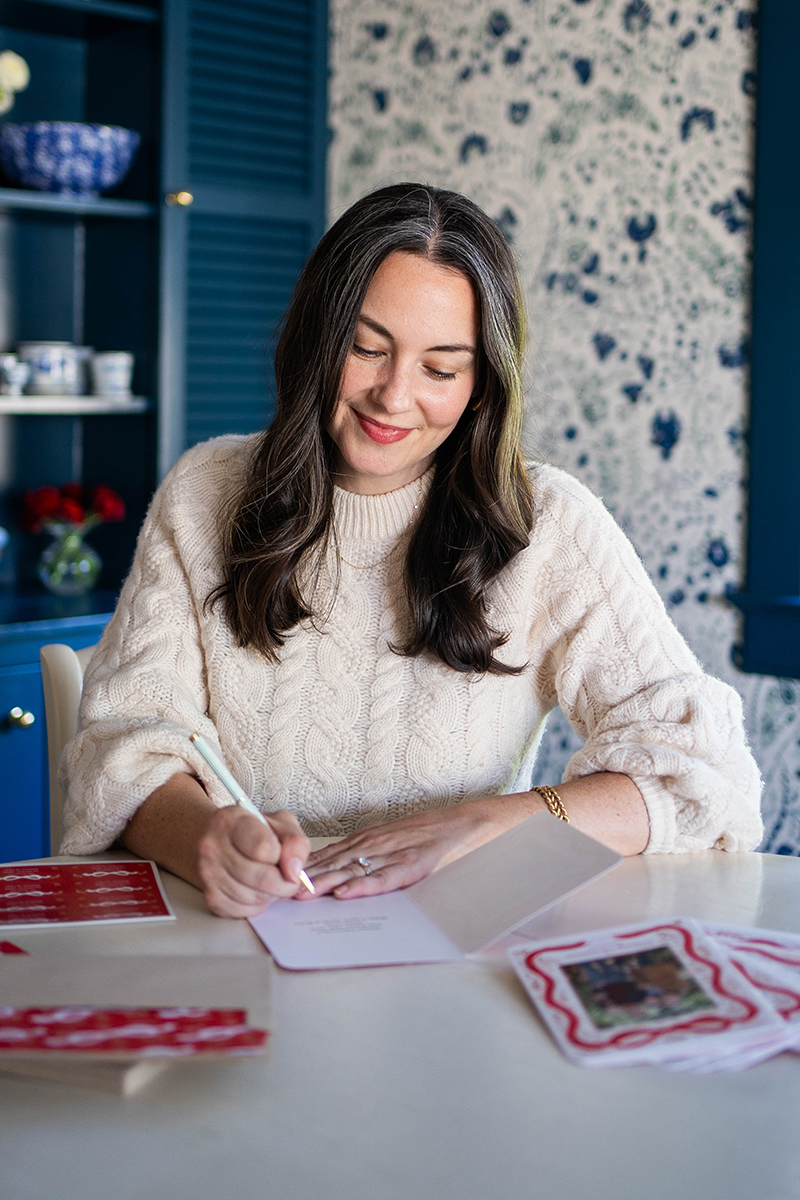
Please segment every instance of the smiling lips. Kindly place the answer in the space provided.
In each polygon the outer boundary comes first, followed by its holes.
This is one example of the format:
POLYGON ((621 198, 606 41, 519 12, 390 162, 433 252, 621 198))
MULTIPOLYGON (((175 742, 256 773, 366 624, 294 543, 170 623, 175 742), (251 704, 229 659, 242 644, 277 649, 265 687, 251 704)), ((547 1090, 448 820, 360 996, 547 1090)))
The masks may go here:
POLYGON ((356 411, 355 414, 362 429, 370 439, 379 444, 390 444, 400 441, 413 431, 409 428, 401 428, 384 425, 373 420, 356 411))

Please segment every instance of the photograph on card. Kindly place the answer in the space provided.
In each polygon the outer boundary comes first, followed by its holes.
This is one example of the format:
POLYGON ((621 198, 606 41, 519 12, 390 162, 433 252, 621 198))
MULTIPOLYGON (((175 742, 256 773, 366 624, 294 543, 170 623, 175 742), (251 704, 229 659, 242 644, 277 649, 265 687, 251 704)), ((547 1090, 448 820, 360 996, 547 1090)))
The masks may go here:
POLYGON ((600 1029, 640 1024, 714 1009, 714 1001, 668 946, 662 945, 647 950, 567 964, 561 968, 594 1026, 600 1029))

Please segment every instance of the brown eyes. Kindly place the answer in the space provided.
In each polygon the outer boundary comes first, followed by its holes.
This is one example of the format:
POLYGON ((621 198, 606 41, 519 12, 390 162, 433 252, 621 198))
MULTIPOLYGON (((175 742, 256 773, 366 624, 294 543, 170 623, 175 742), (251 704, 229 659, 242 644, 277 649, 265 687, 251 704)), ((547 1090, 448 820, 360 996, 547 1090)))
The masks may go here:
MULTIPOLYGON (((373 360, 382 356, 384 351, 376 350, 372 350, 362 347, 357 344, 353 344, 352 351, 355 355, 361 358, 373 360)), ((456 372, 446 372, 440 371, 432 367, 425 368, 431 378, 443 381, 456 379, 456 372)))

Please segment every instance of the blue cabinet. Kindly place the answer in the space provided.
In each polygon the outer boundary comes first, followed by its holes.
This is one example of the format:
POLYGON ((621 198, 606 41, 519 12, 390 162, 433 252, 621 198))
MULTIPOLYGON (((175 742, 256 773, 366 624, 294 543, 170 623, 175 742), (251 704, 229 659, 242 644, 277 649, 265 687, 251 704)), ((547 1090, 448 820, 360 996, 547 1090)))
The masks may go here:
MULTIPOLYGON (((38 665, 24 663, 0 667, 0 780, 0 860, 9 861, 47 853, 47 810, 44 803, 47 776, 43 746, 44 712, 41 681, 38 665), (13 724, 11 714, 19 710, 33 717, 31 725, 13 724)), ((25 648, 25 653, 35 652, 32 646, 25 648)))
POLYGON ((0 481, 0 522, 13 536, 0 568, 0 861, 47 852, 47 772, 38 650, 57 640, 79 648, 98 640, 131 560, 136 534, 157 481, 187 445, 219 433, 246 433, 263 426, 271 416, 271 340, 304 259, 324 229, 327 53, 327 0, 0 0, 0 50, 13 49, 30 61, 31 83, 7 118, 14 121, 69 120, 123 125, 143 135, 131 172, 110 196, 92 200, 47 195, 0 185, 0 351, 22 340, 67 340, 105 350, 131 350, 136 356, 134 391, 148 400, 147 411, 81 414, 72 405, 49 417, 0 408, 0 442, 7 443, 10 474, 0 481), (107 484, 121 493, 129 510, 125 523, 93 530, 89 538, 103 560, 102 592, 71 604, 39 593, 34 566, 43 544, 17 531, 24 490, 71 480, 107 484), (7 716, 17 706, 34 715, 29 726, 14 725, 7 716))
POLYGON ((54 642, 63 642, 77 650, 98 641, 109 619, 114 600, 113 595, 98 593, 91 597, 74 602, 60 601, 44 595, 20 599, 7 596, 0 600, 0 777, 0 862, 40 856, 49 853, 49 785, 46 742, 46 728, 39 658, 40 646, 54 642), (13 714, 19 709, 34 718, 30 723, 18 721, 13 714))

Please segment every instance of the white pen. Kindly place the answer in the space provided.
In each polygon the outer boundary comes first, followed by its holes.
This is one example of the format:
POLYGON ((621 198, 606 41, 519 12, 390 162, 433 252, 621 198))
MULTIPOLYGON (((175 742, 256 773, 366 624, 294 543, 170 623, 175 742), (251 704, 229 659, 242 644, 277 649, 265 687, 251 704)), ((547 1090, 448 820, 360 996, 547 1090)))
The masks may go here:
MULTIPOLYGON (((189 737, 199 752, 231 795, 235 802, 270 828, 272 827, 267 819, 253 803, 235 779, 227 767, 204 738, 198 732, 192 732, 189 737)), ((311 894, 316 894, 314 885, 306 871, 301 869, 298 874, 301 882, 311 894)))

